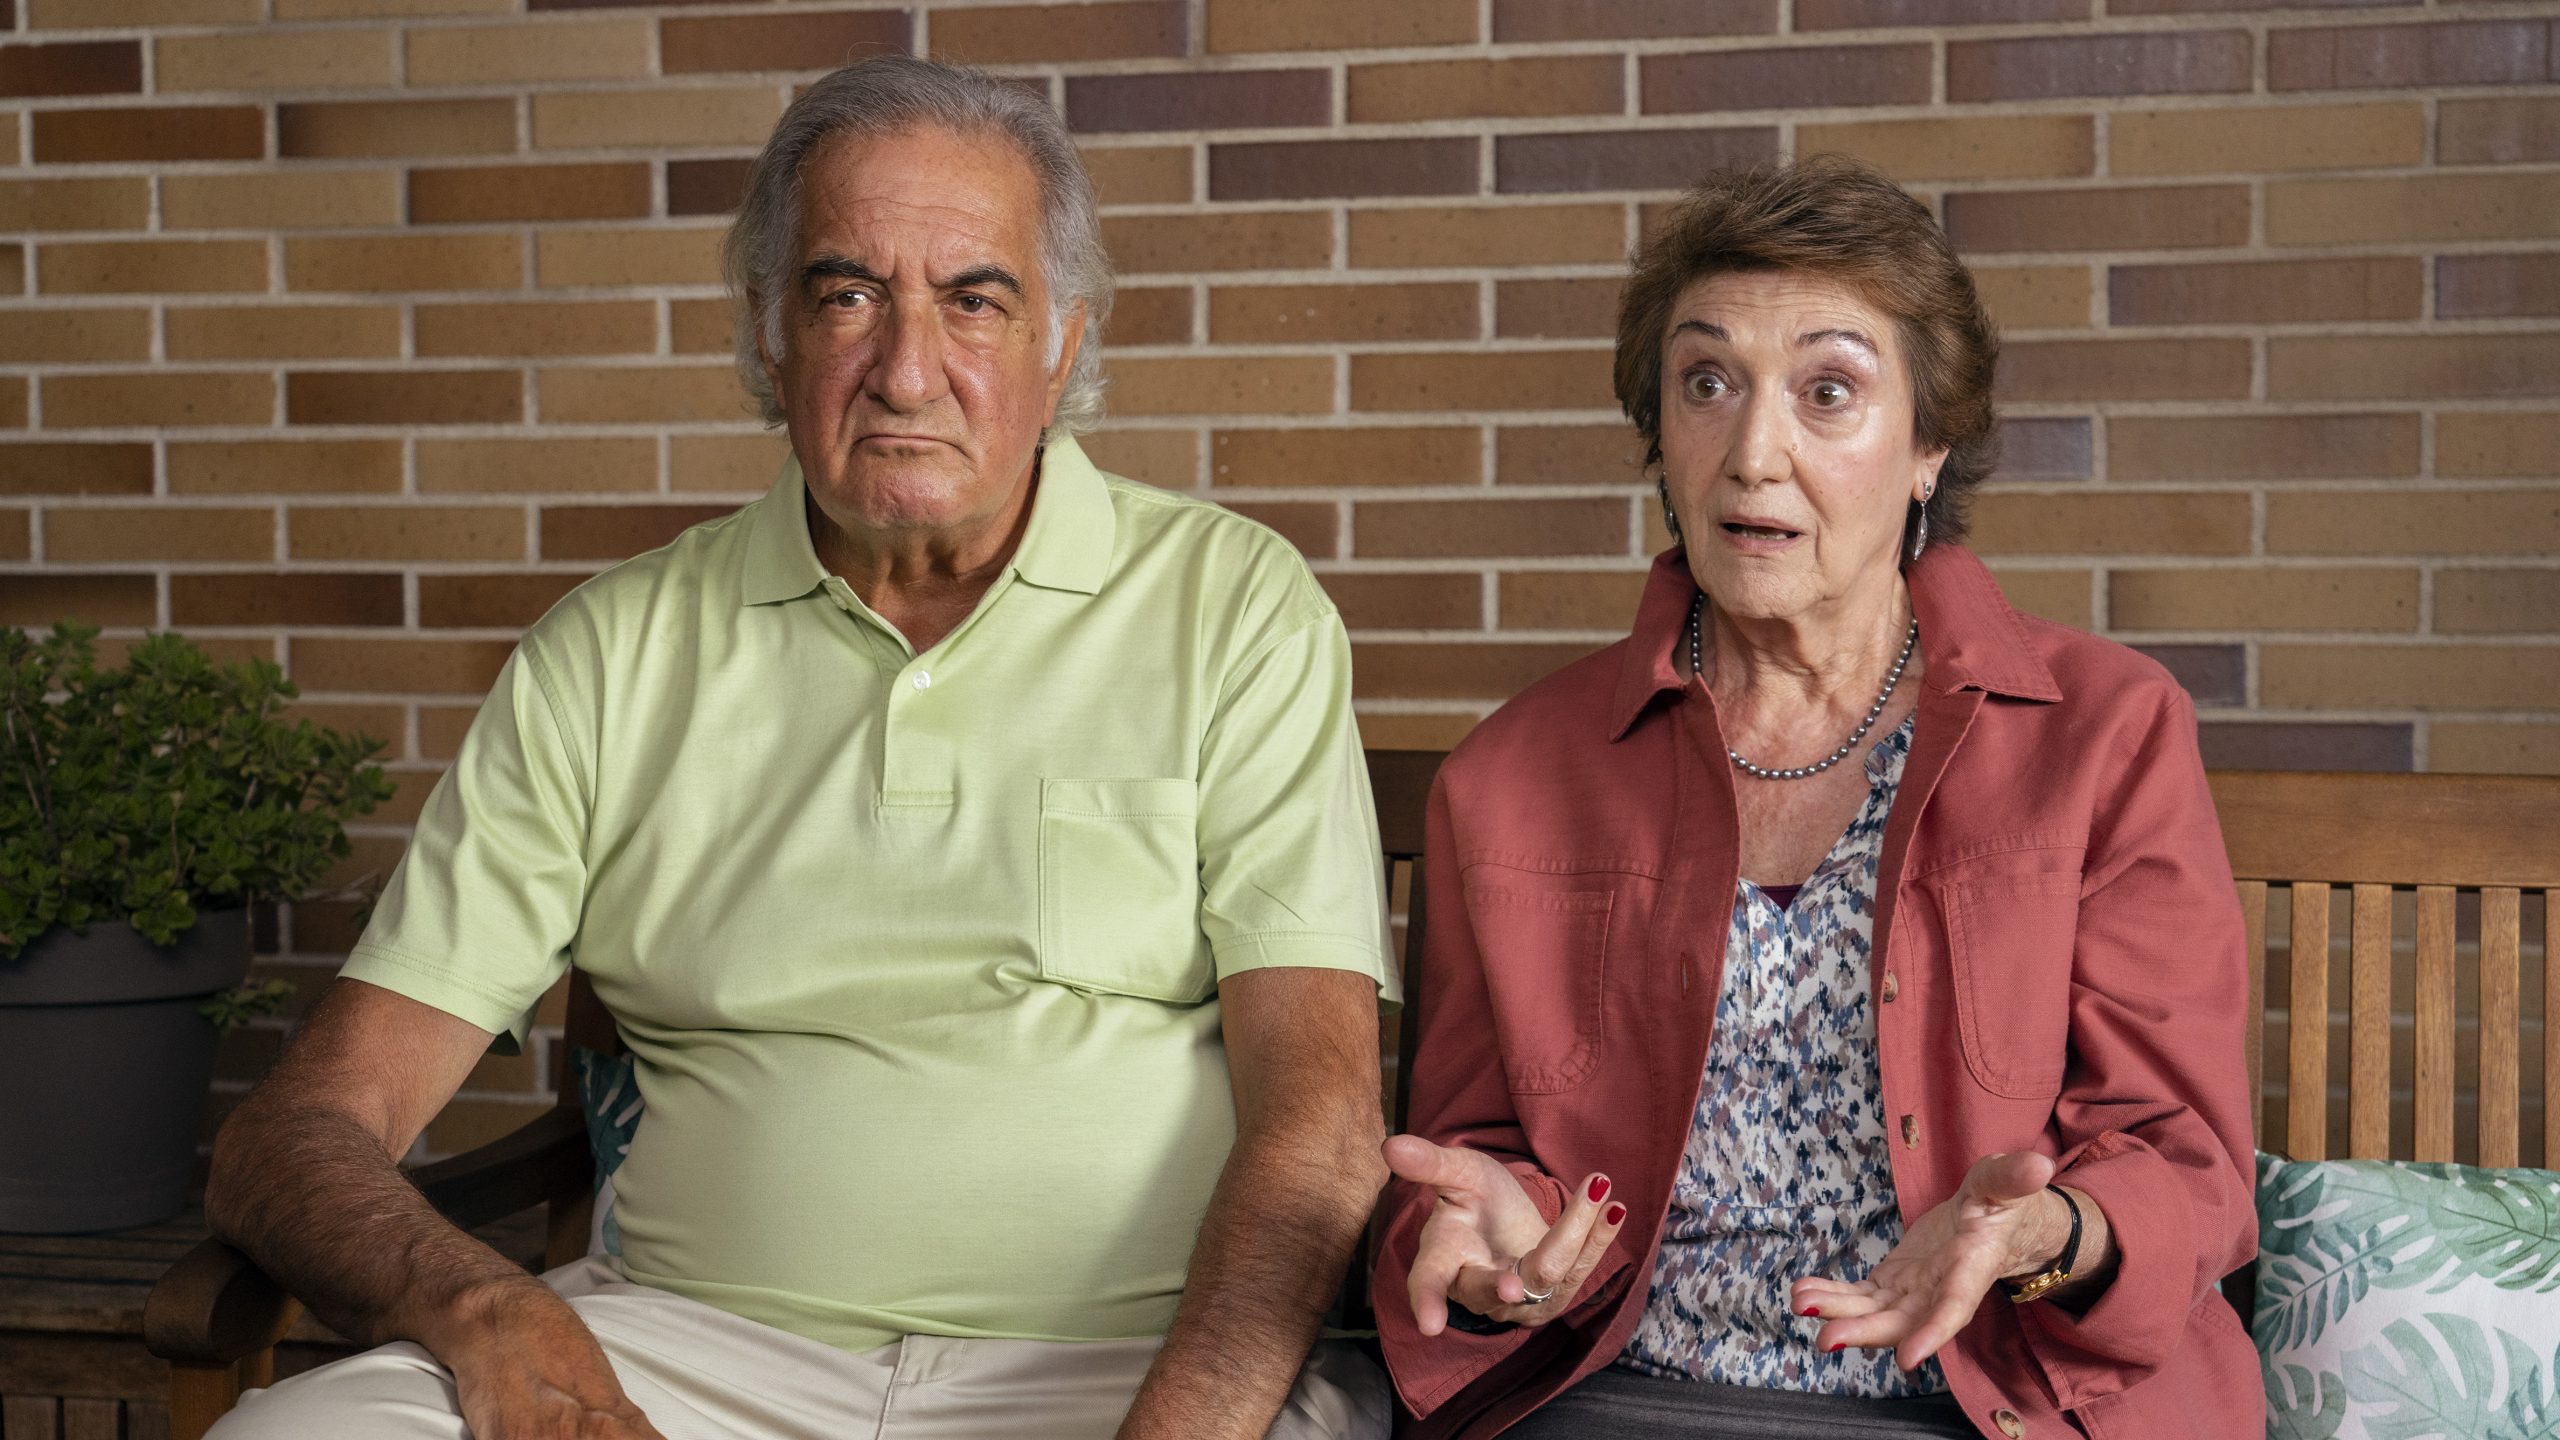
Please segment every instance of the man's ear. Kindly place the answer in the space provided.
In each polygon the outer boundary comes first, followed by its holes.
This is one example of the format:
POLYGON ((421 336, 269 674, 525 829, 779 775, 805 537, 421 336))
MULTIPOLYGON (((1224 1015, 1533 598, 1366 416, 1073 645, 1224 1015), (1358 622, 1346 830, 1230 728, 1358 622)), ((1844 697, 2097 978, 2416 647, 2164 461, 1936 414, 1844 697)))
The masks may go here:
POLYGON ((1048 378, 1044 425, 1054 423, 1058 406, 1068 379, 1072 373, 1084 336, 1087 313, 1085 302, 1078 300, 1065 322, 1057 359, 1048 378))

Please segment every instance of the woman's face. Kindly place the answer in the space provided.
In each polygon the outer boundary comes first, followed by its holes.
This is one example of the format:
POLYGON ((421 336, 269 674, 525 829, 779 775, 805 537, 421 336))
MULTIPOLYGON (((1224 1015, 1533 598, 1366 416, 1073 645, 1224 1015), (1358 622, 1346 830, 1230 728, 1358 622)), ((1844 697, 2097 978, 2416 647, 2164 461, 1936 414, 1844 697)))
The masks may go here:
POLYGON ((1664 346, 1660 439, 1665 477, 1693 576, 1721 610, 1738 617, 1791 621, 1884 580, 1897 570, 1908 505, 1932 487, 1945 451, 1923 451, 1914 437, 1914 384, 1892 320, 1841 284, 1801 271, 1719 273, 1692 282, 1675 301, 1664 346))

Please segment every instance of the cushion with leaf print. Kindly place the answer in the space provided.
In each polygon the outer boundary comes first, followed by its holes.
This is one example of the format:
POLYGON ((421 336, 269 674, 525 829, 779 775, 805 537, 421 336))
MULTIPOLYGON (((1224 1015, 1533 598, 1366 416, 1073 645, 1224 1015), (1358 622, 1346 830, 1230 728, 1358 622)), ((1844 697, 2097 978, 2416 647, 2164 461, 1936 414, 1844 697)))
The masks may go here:
POLYGON ((579 1046, 570 1055, 579 1089, 597 1191, 589 1253, 620 1256, 621 1248, 612 1177, 625 1157, 646 1108, 636 1081, 634 1057, 628 1053, 610 1056, 579 1046))
POLYGON ((2560 1172, 2369 1161, 2296 1162, 2262 1153, 2257 1158, 2260 1255, 2252 1330, 2261 1354, 2272 1440, 2560 1440, 2560 1172))

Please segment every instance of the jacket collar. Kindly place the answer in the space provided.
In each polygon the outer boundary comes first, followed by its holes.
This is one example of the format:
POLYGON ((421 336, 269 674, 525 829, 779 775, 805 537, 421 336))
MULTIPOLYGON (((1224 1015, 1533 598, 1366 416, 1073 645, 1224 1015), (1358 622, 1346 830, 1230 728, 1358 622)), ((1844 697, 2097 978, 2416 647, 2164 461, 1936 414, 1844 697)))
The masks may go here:
MULTIPOLYGON (((1098 592, 1110 568, 1117 522, 1106 480, 1071 437, 1053 437, 1042 452, 1031 518, 1009 567, 1022 581, 1045 588, 1090 595, 1098 592)), ((816 555, 808 524, 805 476, 795 456, 787 460, 766 495, 750 505, 740 579, 742 605, 797 599, 823 583, 829 575, 816 555)))
MULTIPOLYGON (((1905 573, 1919 627, 1925 690, 1944 694, 1970 688, 2021 700, 2055 702, 2064 698, 2052 674, 2028 642, 2023 625, 1981 560, 1962 546, 1943 544, 1929 548, 1905 573)), ((1674 660, 1696 589, 1682 549, 1675 547, 1655 560, 1622 658, 1616 691, 1608 713, 1611 742, 1624 738, 1656 696, 1684 688, 1674 660)))

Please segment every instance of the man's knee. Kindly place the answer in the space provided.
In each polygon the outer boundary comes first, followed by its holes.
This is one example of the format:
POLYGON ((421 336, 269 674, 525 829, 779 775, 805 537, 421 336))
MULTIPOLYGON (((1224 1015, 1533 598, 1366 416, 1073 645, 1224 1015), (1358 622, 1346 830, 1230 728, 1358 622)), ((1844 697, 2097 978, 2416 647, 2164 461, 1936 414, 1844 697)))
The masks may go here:
POLYGON ((356 1435, 371 1440, 467 1440, 452 1379, 420 1346, 401 1342, 336 1362, 249 1394, 209 1432, 208 1440, 337 1440, 356 1435))

